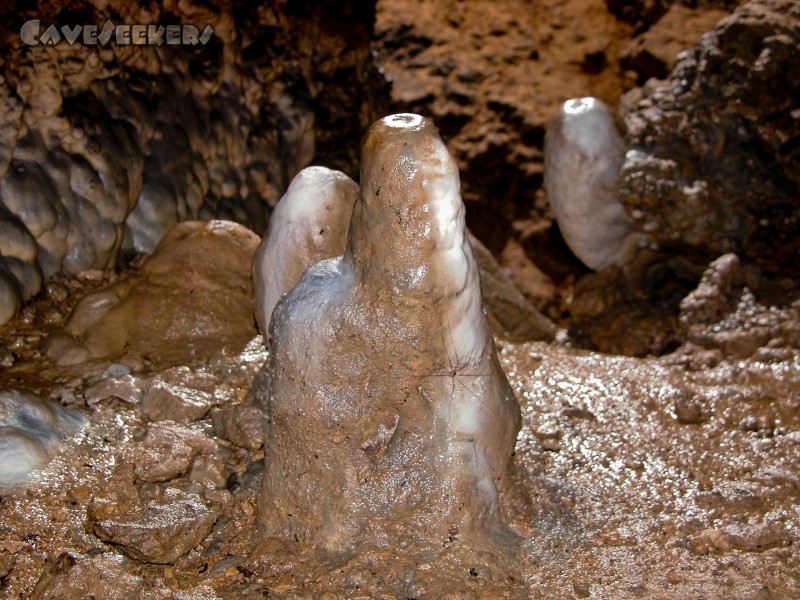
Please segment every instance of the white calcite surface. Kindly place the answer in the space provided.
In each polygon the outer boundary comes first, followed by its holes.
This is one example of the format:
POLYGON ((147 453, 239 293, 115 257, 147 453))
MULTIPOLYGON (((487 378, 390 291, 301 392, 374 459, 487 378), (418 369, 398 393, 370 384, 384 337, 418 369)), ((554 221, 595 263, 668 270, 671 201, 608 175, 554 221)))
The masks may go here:
MULTIPOLYGON (((279 299, 294 286, 307 268, 323 259, 341 256, 345 250, 353 205, 358 195, 358 185, 343 173, 322 167, 307 167, 295 177, 286 193, 272 213, 268 230, 254 257, 253 272, 255 317, 265 342, 269 345, 269 323, 272 312, 279 299)), ((482 294, 494 334, 509 340, 550 340, 554 338, 555 326, 525 299, 504 273, 488 249, 467 231, 479 267, 482 294)))
POLYGON ((549 126, 545 141, 545 182, 548 198, 565 241, 576 256, 591 269, 600 270, 613 264, 622 266, 628 261, 635 246, 633 223, 618 200, 618 176, 625 154, 626 148, 607 106, 595 97, 570 99, 562 105, 560 113, 549 126))
POLYGON ((0 490, 24 481, 32 471, 42 468, 56 455, 65 441, 79 432, 88 421, 84 412, 66 408, 40 398, 30 393, 14 389, 0 389, 0 490))
POLYGON ((320 557, 337 560, 372 539, 404 530, 431 539, 446 539, 448 532, 493 536, 505 531, 498 508, 498 490, 506 484, 506 470, 520 425, 519 406, 499 364, 481 297, 478 267, 466 235, 458 172, 434 126, 419 115, 403 114, 383 118, 369 129, 362 151, 360 194, 353 209, 345 255, 312 265, 272 313, 269 381, 262 400, 268 411, 260 517, 269 535, 314 543, 320 557))
POLYGON ((318 166, 303 169, 293 180, 271 215, 268 230, 254 257, 253 268, 254 296, 254 310, 258 327, 263 337, 267 340, 271 314, 279 299, 294 286, 308 267, 323 259, 341 256, 344 252, 352 208, 358 194, 358 185, 344 173, 318 166))

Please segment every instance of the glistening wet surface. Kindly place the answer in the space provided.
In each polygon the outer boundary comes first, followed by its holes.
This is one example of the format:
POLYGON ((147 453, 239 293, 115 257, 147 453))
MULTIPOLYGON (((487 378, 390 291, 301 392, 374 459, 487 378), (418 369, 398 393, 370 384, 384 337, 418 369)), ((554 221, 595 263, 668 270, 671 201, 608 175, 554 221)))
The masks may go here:
POLYGON ((613 357, 538 344, 504 347, 502 357, 523 408, 523 428, 518 439, 516 459, 524 472, 519 478, 533 500, 534 559, 525 570, 532 594, 607 598, 792 597, 798 595, 797 558, 793 548, 800 526, 797 504, 800 479, 796 459, 800 442, 800 374, 798 358, 770 364, 753 359, 729 361, 697 370, 685 367, 680 352, 657 360, 613 357))
POLYGON ((15 385, 90 411, 91 425, 26 486, 3 496, 0 505, 0 564, 5 597, 77 598, 104 589, 98 597, 185 598, 397 598, 591 597, 596 598, 787 598, 800 596, 800 564, 796 550, 799 529, 800 469, 796 461, 800 447, 800 360, 793 350, 771 357, 703 361, 703 351, 686 345, 669 356, 647 359, 607 356, 543 343, 499 344, 501 362, 521 404, 523 419, 512 470, 512 485, 503 496, 504 516, 521 539, 517 552, 518 565, 502 574, 480 562, 482 549, 453 532, 447 540, 418 541, 411 532, 376 542, 342 564, 325 564, 307 544, 260 538, 255 509, 264 452, 215 418, 216 411, 250 406, 249 390, 266 355, 258 337, 241 353, 226 351, 185 366, 162 369, 146 366, 125 375, 103 363, 59 368, 47 364, 39 345, 47 327, 41 319, 51 302, 45 299, 31 305, 29 325, 17 320, 2 333, 17 362, 2 372, 3 385, 15 385), (179 424, 158 419, 151 391, 165 386, 179 399, 203 396, 211 408, 202 415, 193 409, 178 414, 179 424), (215 522, 209 533, 170 564, 157 564, 210 518, 215 522), (96 391, 97 376, 109 380, 106 397, 96 391), (140 394, 126 394, 127 376, 140 394), (178 515, 164 525, 156 515, 178 515), (191 504, 196 513, 177 510, 191 504))

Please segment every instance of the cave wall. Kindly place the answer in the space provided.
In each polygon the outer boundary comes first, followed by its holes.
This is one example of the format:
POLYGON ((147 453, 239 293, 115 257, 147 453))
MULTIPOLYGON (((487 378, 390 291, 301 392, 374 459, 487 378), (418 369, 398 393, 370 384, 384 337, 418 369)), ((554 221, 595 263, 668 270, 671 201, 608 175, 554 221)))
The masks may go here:
POLYGON ((55 273, 114 267, 120 254, 150 252, 166 230, 181 220, 215 217, 236 220, 261 233, 275 204, 296 172, 314 161, 355 175, 359 140, 370 123, 382 113, 385 82, 375 66, 369 45, 375 15, 374 3, 346 3, 276 0, 262 4, 186 2, 145 3, 65 1, 4 3, 0 11, 0 223, 0 320, 4 322, 55 273), (99 34, 108 19, 115 25, 195 26, 202 35, 210 25, 214 33, 193 44, 134 45, 116 43, 117 29, 107 43, 46 43, 48 27, 55 24, 60 37, 67 38, 61 26, 96 25, 99 34), (24 42, 19 31, 32 19, 40 20, 38 29, 29 24, 36 45, 24 42))
POLYGON ((772 276, 795 276, 798 271, 798 201, 800 194, 800 5, 792 0, 752 0, 720 23, 694 46, 683 53, 666 81, 653 81, 623 97, 622 107, 630 149, 620 172, 620 198, 639 229, 639 246, 670 255, 681 255, 702 266, 725 253, 734 252, 772 276))

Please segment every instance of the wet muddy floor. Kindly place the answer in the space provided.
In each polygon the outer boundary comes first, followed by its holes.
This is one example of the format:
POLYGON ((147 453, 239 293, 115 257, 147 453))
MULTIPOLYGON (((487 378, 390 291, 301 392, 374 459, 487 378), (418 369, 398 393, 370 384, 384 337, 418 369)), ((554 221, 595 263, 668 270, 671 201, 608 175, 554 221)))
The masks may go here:
POLYGON ((547 343, 509 344, 498 339, 500 359, 520 403, 524 420, 512 466, 512 484, 503 496, 504 517, 516 535, 509 544, 513 555, 499 571, 491 549, 453 533, 444 540, 397 539, 377 542, 342 564, 330 564, 304 544, 261 537, 255 511, 262 468, 258 416, 240 417, 253 408, 250 389, 267 355, 259 337, 244 347, 225 347, 176 367, 168 357, 57 367, 47 361, 42 347, 46 331, 60 325, 76 299, 114 276, 100 273, 94 280, 62 282, 67 294, 40 298, 0 333, 3 352, 0 386, 20 388, 89 412, 90 425, 27 484, 4 493, 0 502, 0 574, 4 598, 630 598, 800 598, 800 558, 796 550, 800 524, 800 358, 795 350, 763 348, 748 359, 726 359, 686 344, 668 356, 643 359, 603 355, 547 343))

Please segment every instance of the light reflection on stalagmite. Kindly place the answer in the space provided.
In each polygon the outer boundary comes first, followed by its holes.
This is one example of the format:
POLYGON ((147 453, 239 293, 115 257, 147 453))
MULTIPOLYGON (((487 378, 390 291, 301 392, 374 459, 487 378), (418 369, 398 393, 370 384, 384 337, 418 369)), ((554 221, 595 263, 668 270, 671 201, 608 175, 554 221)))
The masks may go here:
POLYGON ((370 128, 363 146, 360 193, 353 210, 345 255, 312 265, 273 311, 270 332, 270 378, 265 401, 269 412, 264 478, 260 507, 262 521, 271 536, 315 542, 319 555, 332 558, 354 551, 362 543, 405 530, 427 537, 444 536, 455 527, 464 537, 474 533, 496 539, 506 531, 500 519, 498 499, 520 425, 519 407, 498 361, 480 293, 478 267, 466 236, 457 169, 433 125, 418 115, 402 114, 383 118, 370 128))
POLYGON ((595 97, 569 99, 562 105, 560 113, 549 126, 545 144, 545 181, 548 198, 565 241, 576 256, 589 268, 599 270, 613 264, 622 266, 630 259, 635 247, 633 223, 618 199, 618 178, 626 148, 607 106, 595 97))
POLYGON ((323 259, 339 256, 343 253, 353 204, 358 194, 358 185, 344 173, 318 166, 306 168, 296 176, 271 215, 268 231, 255 254, 253 266, 255 316, 262 336, 267 337, 271 314, 279 299, 294 286, 309 266, 323 259))

